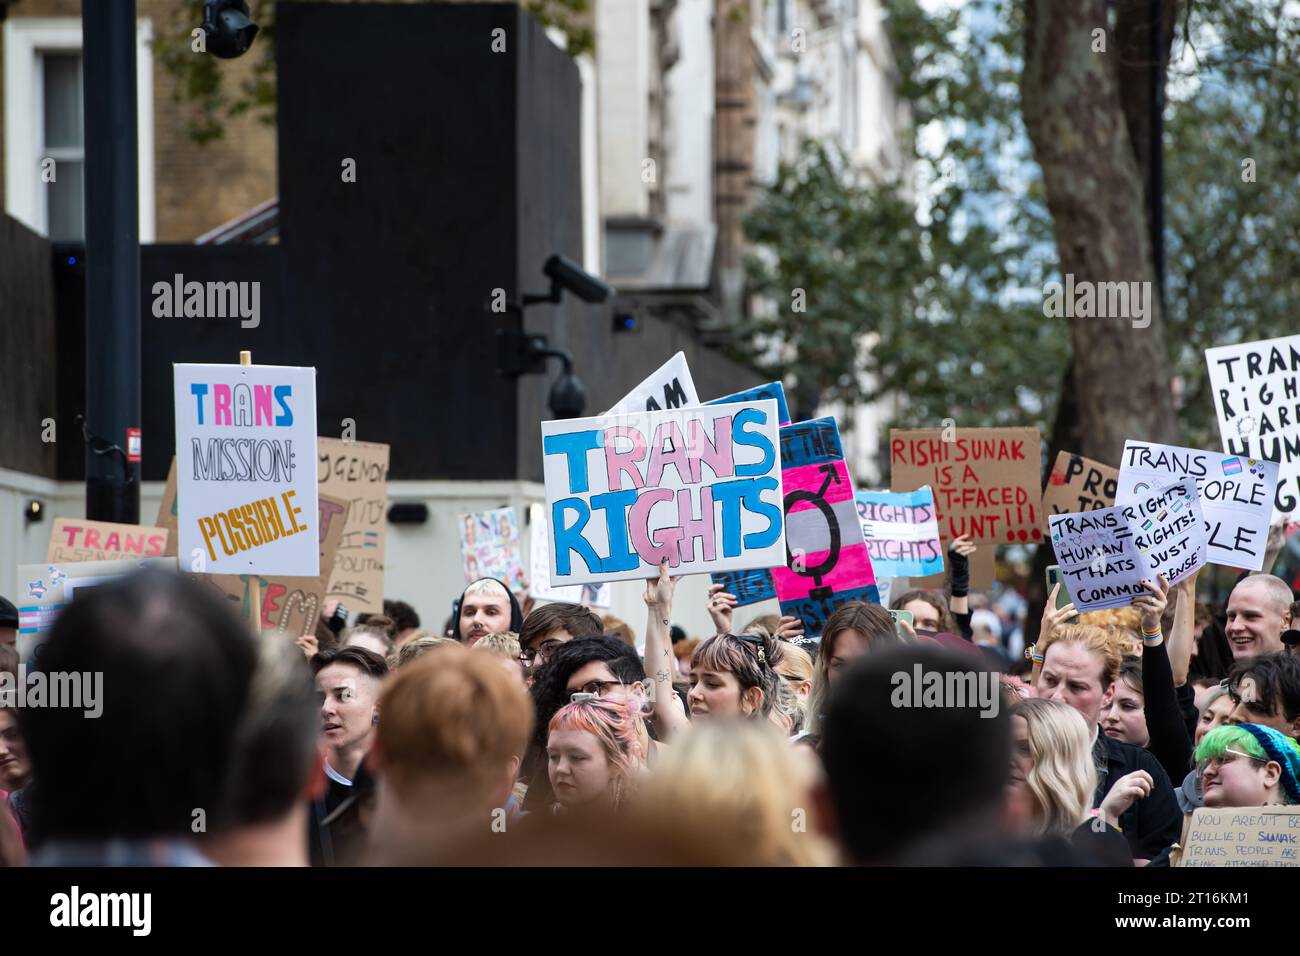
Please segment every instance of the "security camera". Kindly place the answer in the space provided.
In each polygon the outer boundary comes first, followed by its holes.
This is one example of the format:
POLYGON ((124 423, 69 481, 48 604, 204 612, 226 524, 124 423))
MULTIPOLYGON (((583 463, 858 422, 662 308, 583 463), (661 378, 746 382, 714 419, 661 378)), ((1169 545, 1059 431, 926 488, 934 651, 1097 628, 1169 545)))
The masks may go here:
POLYGON ((205 0, 202 26, 205 36, 206 49, 218 58, 229 59, 239 57, 250 48, 259 28, 250 20, 250 11, 246 0, 205 0))
POLYGON ((554 282, 589 303, 601 303, 615 291, 599 278, 591 275, 576 264, 562 255, 554 254, 547 259, 542 272, 554 282))
POLYGON ((581 417, 585 409, 586 396, 584 387, 579 379, 574 375, 571 366, 565 368, 549 390, 548 407, 556 419, 567 419, 581 417))

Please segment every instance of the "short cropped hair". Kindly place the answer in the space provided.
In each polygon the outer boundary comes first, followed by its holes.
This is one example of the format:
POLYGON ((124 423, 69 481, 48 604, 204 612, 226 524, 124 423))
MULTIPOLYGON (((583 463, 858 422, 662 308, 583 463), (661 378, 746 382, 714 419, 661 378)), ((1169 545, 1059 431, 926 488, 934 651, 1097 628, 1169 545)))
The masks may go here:
POLYGON ((518 635, 513 632, 506 631, 487 634, 480 638, 472 645, 472 649, 485 651, 510 660, 519 661, 521 652, 518 635))
POLYGON ((559 629, 566 630, 574 639, 601 635, 604 629, 600 619, 589 609, 580 605, 564 602, 556 602, 534 608, 524 620, 519 633, 519 640, 522 648, 528 648, 533 641, 540 640, 553 631, 559 629))
POLYGON ((435 657, 419 659, 397 671, 385 687, 379 699, 380 720, 375 744, 381 754, 385 773, 399 791, 425 777, 451 778, 482 789, 492 784, 511 759, 522 754, 531 733, 534 718, 532 706, 525 688, 487 654, 475 654, 464 646, 443 648, 435 657))
POLYGON ((360 647, 348 646, 341 649, 321 651, 313 656, 310 663, 313 675, 317 674, 326 667, 333 664, 347 664, 378 680, 382 680, 390 671, 384 658, 372 651, 360 647))
POLYGON ((427 634, 410 639, 389 654, 387 662, 391 672, 405 667, 418 658, 435 649, 448 646, 461 646, 459 641, 452 638, 440 637, 427 634))
POLYGON ((1289 585, 1281 578, 1271 574, 1250 574, 1240 580, 1233 590, 1246 587, 1264 588, 1279 614, 1285 615, 1289 613, 1295 597, 1289 585))

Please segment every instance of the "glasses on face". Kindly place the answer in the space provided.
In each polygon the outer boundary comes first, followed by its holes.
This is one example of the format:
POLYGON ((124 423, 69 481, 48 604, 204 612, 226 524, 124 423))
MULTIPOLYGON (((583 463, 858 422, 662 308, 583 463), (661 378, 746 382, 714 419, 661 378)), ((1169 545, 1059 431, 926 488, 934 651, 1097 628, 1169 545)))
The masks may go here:
POLYGON ((607 680, 593 679, 585 683, 578 688, 574 695, 580 694, 598 698, 604 697, 611 687, 622 686, 622 682, 618 680, 607 680))
POLYGON ((1212 769, 1219 771, 1226 765, 1238 759, 1244 759, 1258 763, 1265 763, 1261 759, 1240 751, 1227 749, 1219 756, 1206 759, 1197 764, 1197 774, 1203 777, 1207 770, 1212 769))
POLYGON ((526 649, 521 651, 521 660, 527 663, 531 663, 540 659, 544 660, 552 651, 564 642, 553 639, 543 640, 536 649, 526 649))

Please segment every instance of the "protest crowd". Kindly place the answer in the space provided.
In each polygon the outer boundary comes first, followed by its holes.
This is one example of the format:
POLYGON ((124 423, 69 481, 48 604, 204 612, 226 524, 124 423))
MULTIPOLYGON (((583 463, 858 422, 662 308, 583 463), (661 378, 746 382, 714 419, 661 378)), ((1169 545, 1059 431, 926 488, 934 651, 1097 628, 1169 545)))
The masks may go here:
MULTIPOLYGON (((792 499, 801 494, 831 514, 832 480, 801 483, 800 468, 843 468, 833 419, 797 447, 782 402, 720 404, 733 441, 672 466, 701 502, 729 500, 711 477, 746 476, 716 541, 681 493, 680 550, 649 563, 635 533, 608 531, 603 559, 564 517, 603 507, 580 493, 616 491, 628 461, 575 479, 582 431, 545 439, 570 484, 550 498, 555 572, 641 591, 645 619, 624 621, 574 601, 543 601, 495 576, 428 582, 434 592, 460 592, 445 623, 423 622, 409 604, 388 595, 380 612, 347 617, 327 601, 304 634, 250 628, 233 601, 189 575, 146 566, 77 595, 54 619, 38 653, 44 675, 103 675, 95 720, 76 708, 17 706, 12 687, 33 678, 14 647, 21 616, 11 600, 0 607, 0 824, 0 865, 489 865, 847 865, 1172 866, 1187 852, 1226 852, 1195 841, 1197 827, 1214 831, 1217 810, 1287 816, 1300 805, 1300 660, 1293 589, 1271 571, 1285 543, 1285 525, 1264 502, 1267 548, 1241 572, 1222 607, 1198 601, 1197 579, 1217 547, 1202 531, 1212 496, 1174 479, 1133 503, 1051 513, 1036 499, 1017 526, 1050 534, 1059 564, 1034 642, 1021 648, 1011 638, 1025 629, 971 575, 994 541, 978 533, 898 531, 909 502, 859 496, 859 516, 830 550, 803 547, 792 499), (706 596, 710 633, 692 634, 674 623, 679 577, 697 572, 683 556, 702 537, 701 553, 721 558, 706 596), (747 564, 741 549, 781 547, 760 525, 770 490, 758 468, 784 472, 787 566, 747 564), (934 539, 907 588, 886 589, 883 568, 906 548, 882 548, 878 540, 911 541, 934 539), (1153 523, 1184 537, 1164 555, 1150 537, 1153 523), (831 553, 802 592, 790 591, 818 553, 831 553), (755 597, 778 597, 783 614, 754 614, 755 597), (780 451, 746 423, 781 429, 780 451), (614 567, 620 546, 639 559, 614 567), (740 457, 748 443, 760 464, 740 457)), ((927 494, 928 517, 950 520, 959 506, 926 485, 900 486, 897 469, 893 495, 927 494)), ((660 438, 635 488, 665 483, 660 438)), ((1026 456, 1037 487, 1040 452, 1036 436, 1026 456)))

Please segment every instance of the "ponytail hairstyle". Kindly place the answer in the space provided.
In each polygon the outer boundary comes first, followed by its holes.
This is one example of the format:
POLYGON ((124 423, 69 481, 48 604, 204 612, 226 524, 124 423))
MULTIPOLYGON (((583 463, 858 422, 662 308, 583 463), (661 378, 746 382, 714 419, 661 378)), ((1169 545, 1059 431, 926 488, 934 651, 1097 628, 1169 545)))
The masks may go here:
POLYGON ((750 717, 769 717, 778 700, 780 678, 775 669, 783 657, 781 642, 765 632, 739 635, 720 634, 703 641, 692 656, 691 669, 693 674, 700 668, 733 674, 739 685, 742 697, 751 687, 761 690, 761 701, 750 717))

